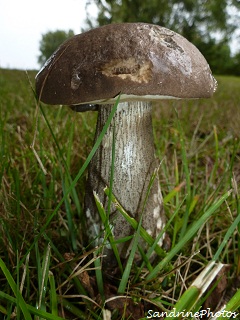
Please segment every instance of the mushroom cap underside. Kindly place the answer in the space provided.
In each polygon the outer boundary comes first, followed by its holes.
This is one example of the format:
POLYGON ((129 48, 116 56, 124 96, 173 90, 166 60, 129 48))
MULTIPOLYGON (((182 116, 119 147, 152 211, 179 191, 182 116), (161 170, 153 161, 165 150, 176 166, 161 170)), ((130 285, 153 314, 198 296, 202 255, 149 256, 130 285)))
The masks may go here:
POLYGON ((211 97, 216 88, 216 82, 204 57, 194 45, 180 35, 168 29, 156 25, 141 23, 122 23, 108 25, 91 30, 75 36, 64 42, 47 61, 36 77, 36 92, 39 99, 47 104, 63 104, 70 105, 92 103, 112 103, 121 92, 121 101, 132 100, 157 100, 165 98, 206 98, 211 97))

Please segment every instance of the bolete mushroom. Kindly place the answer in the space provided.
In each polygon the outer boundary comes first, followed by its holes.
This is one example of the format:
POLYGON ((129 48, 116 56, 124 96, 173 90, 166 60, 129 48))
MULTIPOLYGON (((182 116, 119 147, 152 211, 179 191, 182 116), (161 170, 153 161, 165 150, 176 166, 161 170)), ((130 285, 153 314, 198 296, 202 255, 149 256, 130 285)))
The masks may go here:
MULTIPOLYGON (((87 103, 92 106, 98 104, 98 116, 95 140, 97 139, 110 113, 118 95, 121 94, 121 99, 116 112, 99 148, 92 159, 89 168, 84 208, 86 216, 87 232, 90 239, 100 241, 103 226, 94 200, 93 191, 97 193, 104 207, 107 208, 107 198, 104 192, 104 187, 110 183, 113 133, 115 136, 115 154, 113 187, 112 192, 129 215, 139 221, 142 210, 142 225, 152 237, 156 237, 164 226, 165 220, 162 197, 158 177, 153 184, 144 207, 143 206, 150 179, 158 164, 154 154, 154 146, 152 126, 152 109, 151 102, 163 99, 177 99, 206 98, 211 97, 216 87, 216 82, 205 59, 196 47, 179 34, 160 26, 143 23, 122 23, 108 25, 91 30, 75 36, 63 43, 45 64, 36 77, 36 91, 40 100, 49 104, 56 104, 75 105, 81 112, 81 104, 84 112, 87 103)), ((113 235, 117 239, 131 235, 133 230, 124 217, 111 206, 110 219, 113 235)), ((129 242, 125 242, 118 245, 121 258, 127 258, 129 242)), ((111 250, 106 248, 106 261, 111 265, 114 261, 111 250)), ((158 244, 162 245, 163 238, 158 244)))

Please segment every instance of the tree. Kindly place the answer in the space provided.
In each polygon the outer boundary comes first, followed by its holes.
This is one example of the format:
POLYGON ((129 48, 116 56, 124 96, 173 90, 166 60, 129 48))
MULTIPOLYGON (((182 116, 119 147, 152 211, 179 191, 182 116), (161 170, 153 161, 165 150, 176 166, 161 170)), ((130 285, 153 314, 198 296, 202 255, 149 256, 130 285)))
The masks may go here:
POLYGON ((88 4, 94 2, 97 6, 99 10, 97 21, 98 26, 110 23, 125 22, 134 22, 138 21, 157 24, 171 29, 180 33, 191 41, 193 41, 196 35, 199 35, 208 37, 210 33, 221 32, 223 38, 229 38, 232 32, 237 26, 237 22, 235 18, 239 18, 237 10, 235 15, 233 12, 233 8, 238 10, 240 7, 240 2, 236 0, 153 0, 149 1, 143 0, 88 0, 88 4))
POLYGON ((231 68, 228 73, 231 74, 238 76, 240 76, 240 52, 238 52, 233 56, 232 60, 232 64, 231 68))
POLYGON ((203 53, 211 68, 214 72, 216 74, 226 74, 231 73, 231 69, 233 68, 233 64, 234 62, 231 56, 231 51, 229 45, 226 40, 216 41, 216 39, 212 38, 208 39, 210 40, 204 42, 202 41, 196 41, 195 44, 202 53, 203 53))
POLYGON ((67 32, 60 30, 58 30, 54 32, 49 32, 43 35, 41 40, 39 49, 41 54, 39 55, 38 59, 38 63, 42 66, 45 62, 54 52, 59 46, 61 44, 66 40, 71 37, 74 36, 74 33, 71 29, 67 32))

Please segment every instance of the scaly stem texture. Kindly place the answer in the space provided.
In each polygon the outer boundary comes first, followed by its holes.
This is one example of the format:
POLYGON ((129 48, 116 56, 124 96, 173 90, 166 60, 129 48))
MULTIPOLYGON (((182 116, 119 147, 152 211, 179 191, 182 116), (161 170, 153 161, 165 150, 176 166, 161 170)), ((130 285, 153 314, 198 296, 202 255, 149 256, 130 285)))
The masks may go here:
MULTIPOLYGON (((139 222, 142 214, 142 225, 152 237, 156 237, 163 227, 165 222, 162 197, 158 178, 156 178, 151 188, 147 201, 145 200, 151 177, 158 165, 154 152, 154 146, 152 126, 152 108, 150 103, 144 102, 132 102, 130 103, 120 103, 112 121, 101 143, 90 164, 89 169, 85 200, 85 212, 86 216, 88 237, 92 240, 97 238, 96 245, 100 243, 104 236, 102 232, 103 227, 95 202, 93 195, 93 190, 97 193, 107 213, 108 210, 108 199, 103 190, 105 187, 110 185, 112 157, 113 134, 115 141, 115 151, 113 183, 112 192, 125 210, 139 222)), ((133 229, 119 212, 111 204, 109 215, 110 222, 115 240, 133 234, 133 229)), ((99 109, 95 141, 99 135, 111 111, 112 105, 103 105, 99 109)), ((118 245, 120 256, 125 259, 128 255, 129 242, 125 242, 118 245)), ((114 261, 111 250, 106 248, 107 260, 110 264, 114 261)), ((144 249, 146 244, 140 242, 144 249)))

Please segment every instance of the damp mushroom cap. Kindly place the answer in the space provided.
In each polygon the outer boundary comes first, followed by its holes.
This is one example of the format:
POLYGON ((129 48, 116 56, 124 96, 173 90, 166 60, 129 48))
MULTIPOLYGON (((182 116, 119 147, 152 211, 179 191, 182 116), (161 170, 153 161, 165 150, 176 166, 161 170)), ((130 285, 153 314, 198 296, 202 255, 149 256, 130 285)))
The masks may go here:
POLYGON ((48 60, 36 76, 36 92, 39 99, 48 104, 78 105, 83 104, 110 104, 114 102, 121 92, 121 101, 150 101, 171 98, 210 98, 216 89, 216 81, 213 76, 206 60, 197 48, 182 36, 168 29, 155 25, 143 23, 121 23, 119 24, 112 24, 97 28, 72 37, 63 43, 48 60))

